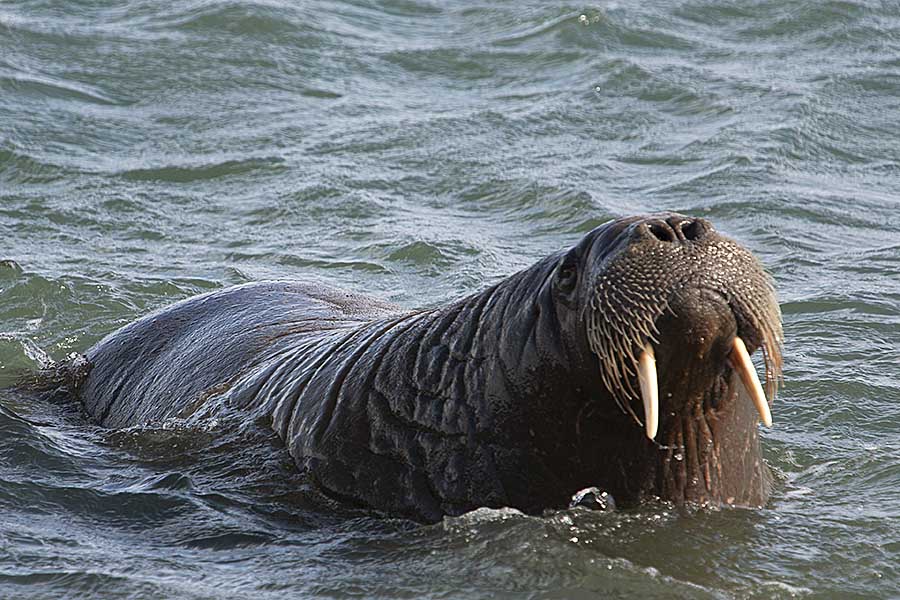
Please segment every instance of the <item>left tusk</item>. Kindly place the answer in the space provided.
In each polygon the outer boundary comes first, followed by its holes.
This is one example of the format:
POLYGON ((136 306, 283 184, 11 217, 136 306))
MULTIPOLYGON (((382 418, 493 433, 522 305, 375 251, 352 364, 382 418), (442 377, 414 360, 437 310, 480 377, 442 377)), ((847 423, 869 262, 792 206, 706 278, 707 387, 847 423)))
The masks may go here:
POLYGON ((645 432, 648 438, 654 440, 658 430, 659 408, 657 374, 654 351, 648 342, 639 356, 637 373, 644 407, 645 427, 645 432))
POLYGON ((733 366, 738 373, 745 388, 753 401, 762 422, 767 427, 772 427, 772 418, 769 406, 756 371, 744 342, 740 337, 735 337, 730 358, 733 366))

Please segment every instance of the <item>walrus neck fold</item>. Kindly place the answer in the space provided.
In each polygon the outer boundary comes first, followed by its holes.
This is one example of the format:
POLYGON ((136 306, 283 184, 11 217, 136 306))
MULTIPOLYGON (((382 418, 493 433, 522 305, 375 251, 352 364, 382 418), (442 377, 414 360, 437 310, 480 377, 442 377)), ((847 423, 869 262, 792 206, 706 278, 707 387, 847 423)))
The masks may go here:
MULTIPOLYGON (((237 388, 254 411, 268 417, 298 464, 315 478, 319 487, 343 501, 349 498, 364 506, 370 494, 389 495, 392 511, 428 520, 440 514, 453 514, 473 508, 472 498, 478 496, 478 505, 514 506, 537 511, 569 493, 572 479, 567 465, 555 465, 567 431, 565 414, 577 403, 568 378, 574 358, 565 346, 547 283, 557 257, 550 257, 482 292, 437 309, 388 316, 364 323, 338 323, 310 338, 306 332, 281 338, 282 354, 237 388), (381 490, 384 472, 408 484, 391 490, 381 490)), ((572 462, 569 449, 563 459, 572 462)))

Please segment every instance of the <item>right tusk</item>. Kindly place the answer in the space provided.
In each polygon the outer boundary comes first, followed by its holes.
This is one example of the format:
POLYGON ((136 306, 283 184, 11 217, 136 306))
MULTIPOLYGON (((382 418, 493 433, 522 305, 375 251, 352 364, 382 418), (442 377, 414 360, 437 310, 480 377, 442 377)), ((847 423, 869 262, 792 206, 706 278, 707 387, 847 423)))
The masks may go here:
POLYGON ((756 371, 744 342, 740 337, 735 337, 730 358, 733 366, 739 375, 744 386, 753 401, 762 422, 767 427, 772 427, 772 418, 769 406, 756 371))

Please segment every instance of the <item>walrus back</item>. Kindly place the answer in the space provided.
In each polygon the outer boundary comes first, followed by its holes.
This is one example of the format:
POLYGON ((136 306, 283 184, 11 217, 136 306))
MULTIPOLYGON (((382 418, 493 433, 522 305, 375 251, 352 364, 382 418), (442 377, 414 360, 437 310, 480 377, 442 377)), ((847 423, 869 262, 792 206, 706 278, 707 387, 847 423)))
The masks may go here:
POLYGON ((396 307, 360 296, 308 284, 281 282, 266 282, 242 285, 190 298, 144 317, 112 333, 88 351, 86 357, 90 370, 76 392, 86 411, 97 423, 109 427, 124 427, 162 421, 187 414, 207 397, 225 389, 243 374, 254 368, 277 348, 280 340, 288 336, 315 335, 341 327, 348 327, 393 311, 396 307))

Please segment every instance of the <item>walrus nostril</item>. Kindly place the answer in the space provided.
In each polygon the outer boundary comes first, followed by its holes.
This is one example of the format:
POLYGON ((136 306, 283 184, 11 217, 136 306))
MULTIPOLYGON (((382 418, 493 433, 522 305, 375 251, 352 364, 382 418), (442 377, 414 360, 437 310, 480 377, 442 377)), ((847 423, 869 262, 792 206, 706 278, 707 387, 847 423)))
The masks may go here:
POLYGON ((695 241, 700 239, 705 236, 709 229, 705 222, 699 219, 694 219, 687 221, 682 221, 678 226, 678 228, 682 234, 684 239, 690 241, 695 241))
POLYGON ((657 239, 664 242, 675 242, 678 240, 676 233, 669 224, 664 221, 658 220, 652 220, 647 223, 646 226, 650 233, 657 239))

